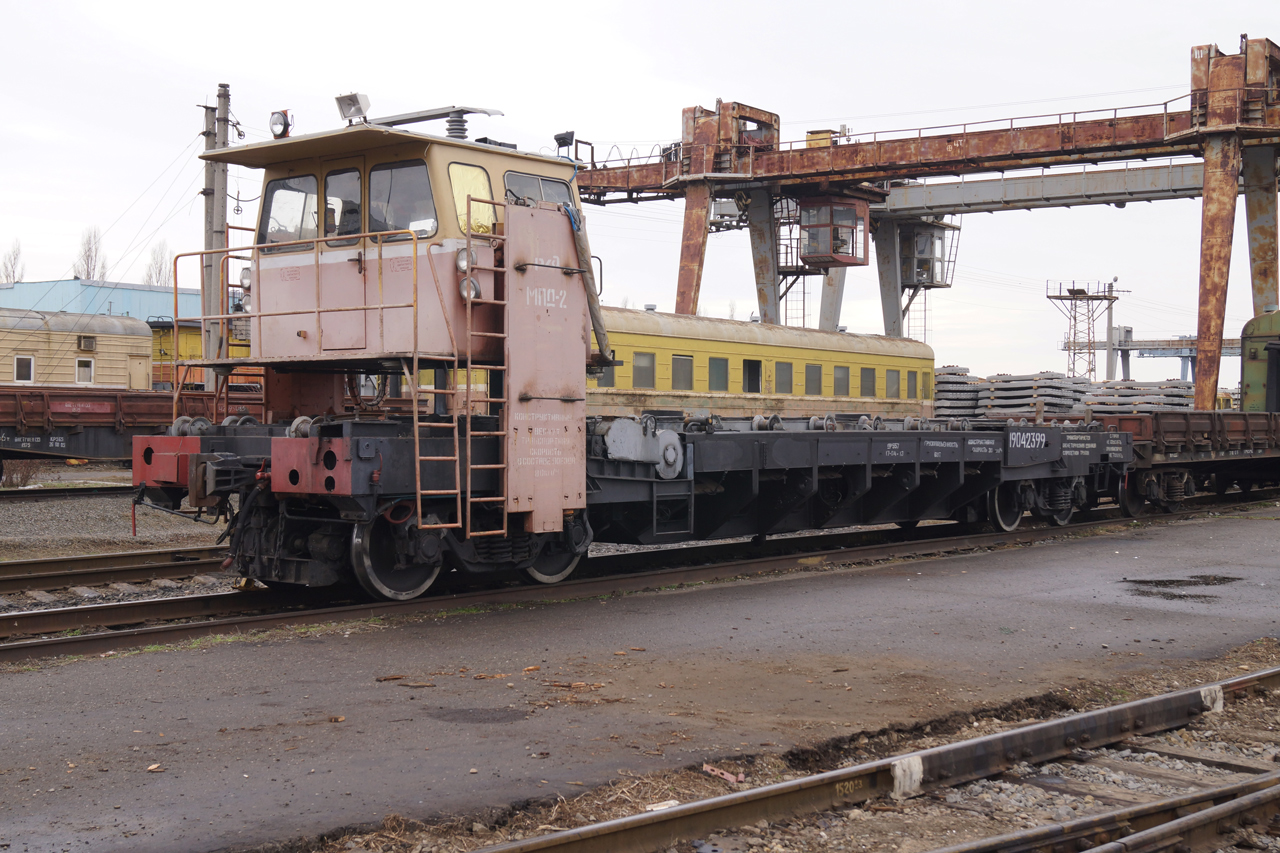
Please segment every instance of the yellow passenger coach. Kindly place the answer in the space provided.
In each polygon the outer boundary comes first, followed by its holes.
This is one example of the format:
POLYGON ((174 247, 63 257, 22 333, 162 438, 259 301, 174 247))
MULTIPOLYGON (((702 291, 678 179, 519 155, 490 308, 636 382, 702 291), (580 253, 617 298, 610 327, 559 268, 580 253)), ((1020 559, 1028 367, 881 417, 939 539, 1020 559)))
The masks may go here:
POLYGON ((629 415, 641 410, 678 410, 694 417, 763 415, 820 416, 830 413, 858 413, 891 417, 929 417, 932 413, 934 354, 929 346, 916 340, 815 330, 618 308, 603 309, 615 365, 588 382, 587 403, 592 415, 629 415))

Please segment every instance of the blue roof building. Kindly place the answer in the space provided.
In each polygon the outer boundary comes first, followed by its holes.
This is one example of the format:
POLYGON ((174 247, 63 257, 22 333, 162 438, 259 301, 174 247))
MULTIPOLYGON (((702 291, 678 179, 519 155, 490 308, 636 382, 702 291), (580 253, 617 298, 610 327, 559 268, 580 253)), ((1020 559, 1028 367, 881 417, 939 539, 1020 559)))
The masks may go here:
MULTIPOLYGON (((151 318, 172 318, 174 311, 174 290, 167 286, 74 279, 52 281, 0 283, 0 308, 24 309, 45 312, 62 312, 133 317, 145 321, 151 318)), ((198 289, 181 288, 179 292, 179 309, 181 316, 198 316, 200 312, 200 293, 198 289)))

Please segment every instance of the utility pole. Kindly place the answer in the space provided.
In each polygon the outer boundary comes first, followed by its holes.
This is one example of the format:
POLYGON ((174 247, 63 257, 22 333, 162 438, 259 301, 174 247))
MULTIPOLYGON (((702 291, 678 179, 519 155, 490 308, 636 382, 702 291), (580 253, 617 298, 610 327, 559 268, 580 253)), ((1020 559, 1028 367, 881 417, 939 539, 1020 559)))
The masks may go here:
POLYGON ((1115 285, 1119 278, 1114 276, 1112 282, 1107 284, 1106 320, 1107 338, 1106 363, 1106 378, 1109 382, 1115 379, 1116 369, 1116 349, 1115 332, 1113 324, 1113 313, 1115 285))
MULTIPOLYGON (((204 195, 205 199, 205 250, 224 249, 228 246, 226 219, 227 197, 227 164, 206 162, 204 195)), ((216 107, 204 106, 205 116, 205 151, 211 151, 228 146, 229 110, 229 84, 219 84, 216 107)), ((221 280, 222 257, 218 255, 204 255, 201 303, 203 316, 222 314, 222 293, 226 283, 221 280)), ((202 336, 203 358, 221 357, 225 339, 223 332, 225 321, 207 323, 202 336)))

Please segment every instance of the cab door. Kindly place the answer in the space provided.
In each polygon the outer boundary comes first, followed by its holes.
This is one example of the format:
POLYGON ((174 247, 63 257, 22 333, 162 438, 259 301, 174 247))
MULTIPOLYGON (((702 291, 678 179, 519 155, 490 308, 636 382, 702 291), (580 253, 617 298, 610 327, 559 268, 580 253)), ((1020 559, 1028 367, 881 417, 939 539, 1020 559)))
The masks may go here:
POLYGON ((320 323, 321 349, 325 351, 362 350, 366 347, 365 314, 364 310, 338 311, 332 309, 365 307, 365 241, 357 236, 365 231, 362 185, 363 157, 326 162, 323 174, 321 216, 324 239, 320 244, 319 257, 320 323))

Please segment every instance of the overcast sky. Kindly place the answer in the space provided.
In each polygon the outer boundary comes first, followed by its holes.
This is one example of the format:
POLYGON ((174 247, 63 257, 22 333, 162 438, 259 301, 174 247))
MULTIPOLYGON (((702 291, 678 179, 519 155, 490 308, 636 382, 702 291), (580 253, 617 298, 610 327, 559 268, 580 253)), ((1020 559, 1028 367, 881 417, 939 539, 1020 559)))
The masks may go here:
MULTIPOLYGON (((1236 53, 1241 33, 1280 40, 1280 8, 1273 2, 1077 2, 1068 7, 996 2, 824 3, 536 4, 503 2, 443 4, 90 3, 22 4, 5 0, 6 48, 0 56, 4 104, 0 251, 20 239, 28 281, 69 277, 82 231, 101 227, 112 280, 140 281, 152 243, 163 238, 174 252, 202 247, 201 103, 213 103, 218 82, 231 84, 232 110, 249 142, 264 139, 271 110, 289 108, 301 134, 339 126, 333 96, 356 90, 368 94, 374 116, 453 104, 501 109, 506 116, 471 120, 470 130, 538 151, 559 131, 573 129, 602 155, 615 144, 626 154, 679 139, 681 108, 735 100, 780 114, 786 140, 801 139, 807 129, 846 125, 861 132, 1165 102, 1188 93, 1190 47, 1211 42, 1236 53)), ((1120 280, 1116 323, 1133 326, 1136 338, 1195 333, 1200 201, 973 215, 963 219, 954 287, 931 296, 929 338, 940 364, 962 364, 981 374, 1063 368, 1066 322, 1044 295, 1046 280, 1120 280)), ((587 209, 593 250, 604 258, 606 303, 674 307, 681 213, 678 201, 587 209)), ((702 291, 704 313, 743 319, 756 307, 746 233, 712 235, 702 291)), ((883 331, 874 265, 849 272, 842 322, 854 331, 883 331)), ((1251 314, 1244 203, 1240 203, 1225 328, 1232 338, 1251 314)), ((245 200, 259 196, 259 173, 232 168, 231 190, 245 200)), ((1177 360, 1134 360, 1137 379, 1176 376, 1177 360)), ((247 201, 232 224, 252 225, 257 205, 247 201)), ((1238 360, 1224 361, 1223 385, 1238 383, 1238 360)))

